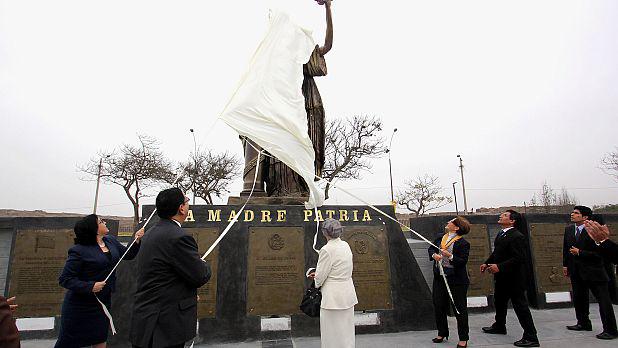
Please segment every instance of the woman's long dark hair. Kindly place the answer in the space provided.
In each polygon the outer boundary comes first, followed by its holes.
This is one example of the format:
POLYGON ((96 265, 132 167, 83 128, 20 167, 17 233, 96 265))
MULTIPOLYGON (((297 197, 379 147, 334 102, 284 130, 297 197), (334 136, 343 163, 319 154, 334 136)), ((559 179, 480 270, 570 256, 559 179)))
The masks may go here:
POLYGON ((98 220, 98 216, 95 214, 91 214, 78 221, 75 225, 74 230, 75 234, 74 243, 82 245, 93 245, 97 244, 98 220))

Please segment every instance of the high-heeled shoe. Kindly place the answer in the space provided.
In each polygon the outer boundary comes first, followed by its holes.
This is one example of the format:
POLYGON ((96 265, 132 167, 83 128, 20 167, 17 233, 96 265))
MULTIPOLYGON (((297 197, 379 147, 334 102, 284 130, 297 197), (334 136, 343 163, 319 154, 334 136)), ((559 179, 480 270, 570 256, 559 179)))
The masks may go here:
POLYGON ((467 340, 466 343, 464 345, 460 345, 459 342, 456 346, 456 348, 467 348, 467 340))
POLYGON ((432 339, 432 342, 435 343, 441 343, 445 340, 448 340, 448 336, 440 337, 441 336, 437 337, 436 337, 432 339))

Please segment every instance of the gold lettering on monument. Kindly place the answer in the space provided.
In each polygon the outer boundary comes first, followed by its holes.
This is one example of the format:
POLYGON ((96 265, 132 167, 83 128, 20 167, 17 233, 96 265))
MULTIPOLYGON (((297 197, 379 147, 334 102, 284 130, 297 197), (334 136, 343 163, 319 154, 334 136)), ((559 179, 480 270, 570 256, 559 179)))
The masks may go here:
POLYGON ((211 222, 220 222, 221 220, 221 209, 216 209, 218 210, 208 210, 208 221, 211 222))
POLYGON ((188 215, 185 221, 188 222, 195 222, 194 215, 193 217, 193 212, 194 211, 190 210, 188 211, 188 215))
POLYGON ((272 221, 271 216, 271 212, 268 210, 262 210, 262 215, 261 222, 270 222, 272 221))
POLYGON ((285 222, 286 220, 286 210, 277 210, 277 222, 285 222))

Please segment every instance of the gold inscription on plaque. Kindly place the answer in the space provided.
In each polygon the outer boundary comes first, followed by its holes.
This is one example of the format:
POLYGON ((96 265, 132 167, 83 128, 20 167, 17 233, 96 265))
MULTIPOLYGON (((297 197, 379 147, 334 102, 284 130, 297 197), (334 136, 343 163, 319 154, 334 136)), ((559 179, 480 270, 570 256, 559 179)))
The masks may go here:
POLYGON ((348 243, 353 253, 353 272, 352 277, 355 287, 359 303, 355 306, 355 310, 366 310, 389 309, 393 308, 391 295, 390 272, 390 267, 388 251, 388 244, 385 228, 378 226, 344 226, 342 239, 348 243))
POLYGON ((299 313, 299 302, 303 295, 304 287, 304 229, 300 227, 249 227, 249 245, 247 279, 247 315, 293 314, 299 313))
POLYGON ((463 237, 470 243, 470 249, 467 266, 468 274, 470 281, 468 296, 485 296, 489 295, 493 292, 492 288, 493 286, 492 277, 485 274, 481 274, 479 269, 481 264, 484 263, 491 253, 489 238, 486 225, 476 224, 471 224, 471 231, 463 237))
POLYGON ((194 211, 190 210, 188 211, 188 215, 185 221, 188 222, 195 222, 194 215, 193 216, 193 212, 194 211))
POLYGON ((211 222, 220 222, 221 220, 221 209, 216 209, 218 210, 208 210, 208 221, 211 222))
POLYGON ((538 223, 530 225, 530 233, 532 245, 532 252, 534 260, 535 271, 537 278, 539 292, 543 293, 560 292, 569 291, 570 287, 568 278, 563 276, 562 269, 562 255, 564 231, 565 225, 561 224, 538 223))
MULTIPOLYGON (((217 282, 218 252, 219 248, 218 246, 207 256, 206 261, 210 264, 211 270, 211 278, 206 284, 198 289, 198 294, 199 298, 197 306, 198 318, 214 318, 216 309, 216 296, 217 282)), ((195 239, 198 246, 198 250, 201 255, 207 251, 217 238, 219 234, 218 228, 191 228, 186 230, 195 239)))
POLYGON ((73 244, 74 232, 69 229, 56 229, 52 230, 32 229, 30 230, 17 230, 10 271, 9 297, 16 296, 18 299, 19 309, 15 314, 20 317, 47 317, 59 315, 65 291, 58 283, 58 279, 67 258, 67 251, 73 244))

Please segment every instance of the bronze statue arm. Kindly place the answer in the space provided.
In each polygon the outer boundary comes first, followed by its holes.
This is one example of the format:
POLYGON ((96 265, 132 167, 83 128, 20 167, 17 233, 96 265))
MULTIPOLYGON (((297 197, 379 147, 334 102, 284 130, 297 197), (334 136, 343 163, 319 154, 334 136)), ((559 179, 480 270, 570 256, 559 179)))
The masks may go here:
POLYGON ((333 27, 332 23, 331 4, 331 0, 325 0, 324 4, 326 11, 326 20, 327 24, 325 40, 324 46, 319 48, 321 56, 323 56, 331 50, 333 41, 333 27))

